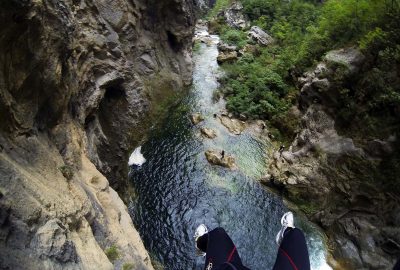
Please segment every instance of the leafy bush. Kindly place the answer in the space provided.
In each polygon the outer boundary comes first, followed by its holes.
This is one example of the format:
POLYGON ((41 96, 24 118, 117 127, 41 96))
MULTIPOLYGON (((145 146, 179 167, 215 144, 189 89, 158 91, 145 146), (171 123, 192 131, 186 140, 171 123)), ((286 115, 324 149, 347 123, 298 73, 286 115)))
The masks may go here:
POLYGON ((209 13, 207 17, 210 18, 215 17, 218 13, 219 12, 230 5, 233 1, 234 0, 217 0, 215 4, 209 13))
POLYGON ((284 97, 287 93, 288 89, 281 76, 272 70, 264 68, 262 64, 257 61, 251 62, 253 58, 248 56, 243 58, 242 60, 235 64, 225 66, 228 79, 224 84, 224 93, 227 99, 227 109, 237 114, 241 113, 249 117, 254 117, 268 119, 275 115, 284 111, 289 107, 284 97))
POLYGON ((122 270, 133 270, 134 269, 134 265, 131 263, 124 263, 122 267, 122 270))
POLYGON ((289 110, 276 115, 270 120, 271 124, 279 129, 284 136, 283 137, 291 143, 291 142, 295 137, 300 128, 300 120, 297 116, 292 114, 289 110))
POLYGON ((386 8, 385 1, 377 0, 348 0, 344 1, 340 0, 330 0, 324 4, 319 22, 320 33, 326 32, 332 42, 341 45, 349 41, 352 41, 360 37, 371 29, 375 27, 384 16, 386 8))
POLYGON ((221 39, 226 43, 230 45, 234 45, 240 47, 238 48, 242 48, 247 42, 247 37, 246 33, 240 30, 233 29, 229 29, 221 34, 221 39))
POLYGON ((228 29, 224 19, 223 17, 217 17, 219 18, 214 18, 209 20, 208 28, 210 33, 221 34, 228 29))
POLYGON ((113 262, 119 258, 120 256, 118 249, 116 246, 117 245, 112 245, 112 246, 106 249, 105 252, 106 255, 111 262, 113 262))
POLYGON ((369 32, 363 37, 361 39, 359 42, 359 47, 363 50, 377 50, 381 48, 386 42, 387 34, 381 28, 377 27, 375 29, 369 32))
POLYGON ((196 40, 193 46, 193 52, 198 52, 200 50, 201 46, 201 42, 196 40))

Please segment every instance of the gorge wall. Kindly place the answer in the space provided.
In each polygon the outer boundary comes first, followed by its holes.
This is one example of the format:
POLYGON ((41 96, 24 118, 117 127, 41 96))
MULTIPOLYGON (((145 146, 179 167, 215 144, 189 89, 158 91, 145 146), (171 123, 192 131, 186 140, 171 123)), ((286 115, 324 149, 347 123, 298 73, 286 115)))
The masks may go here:
POLYGON ((321 62, 298 79, 298 85, 301 90, 299 97, 299 108, 292 108, 292 117, 301 117, 301 127, 287 151, 276 152, 270 165, 268 174, 263 182, 279 190, 307 214, 310 219, 320 225, 326 232, 329 238, 328 244, 335 260, 329 261, 335 269, 392 269, 400 252, 400 229, 398 225, 400 221, 399 195, 395 189, 384 187, 389 182, 382 168, 399 146, 395 131, 379 133, 379 138, 369 134, 361 134, 361 137, 354 136, 354 130, 358 123, 357 119, 352 119, 352 125, 345 130, 340 129, 340 120, 338 120, 338 107, 345 87, 349 87, 351 82, 355 88, 357 75, 365 70, 365 57, 358 49, 351 47, 328 52, 321 62))
POLYGON ((0 246, 0 269, 119 269, 124 266, 130 269, 152 269, 150 260, 123 202, 113 188, 124 190, 126 186, 128 151, 141 140, 153 123, 177 98, 191 82, 191 45, 195 16, 195 2, 191 0, 99 0, 5 0, 0 3, 0 246))

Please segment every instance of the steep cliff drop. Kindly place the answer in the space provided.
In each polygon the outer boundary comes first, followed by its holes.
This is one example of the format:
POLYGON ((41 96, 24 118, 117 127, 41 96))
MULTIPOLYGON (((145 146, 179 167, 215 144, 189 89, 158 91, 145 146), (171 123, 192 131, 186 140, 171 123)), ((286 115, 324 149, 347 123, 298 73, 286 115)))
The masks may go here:
POLYGON ((183 0, 152 1, 146 0, 99 0, 71 0, 51 1, 4 0, 0 4, 0 213, 0 269, 152 269, 151 262, 124 204, 109 183, 115 188, 123 187, 127 172, 128 151, 146 132, 152 121, 180 95, 191 80, 191 40, 194 24, 193 2, 183 0))
MULTIPOLYGON (((306 214, 310 219, 321 226, 327 233, 333 256, 338 262, 331 262, 335 268, 354 269, 392 269, 400 249, 398 221, 399 213, 399 197, 395 190, 388 190, 378 176, 385 173, 380 167, 396 150, 396 133, 380 139, 365 134, 360 138, 349 132, 344 132, 337 114, 341 94, 339 90, 351 79, 355 86, 357 73, 361 70, 365 57, 360 51, 354 48, 347 48, 328 52, 322 61, 312 70, 306 73, 298 79, 301 89, 298 112, 302 115, 302 126, 288 150, 281 153, 276 152, 270 164, 267 176, 263 180, 266 184, 279 190, 289 199, 298 205, 304 205, 313 210, 306 214)), ((386 136, 383 130, 379 136, 386 136)), ((354 119, 354 127, 358 123, 354 119)), ((355 129, 351 126, 348 130, 355 129)))

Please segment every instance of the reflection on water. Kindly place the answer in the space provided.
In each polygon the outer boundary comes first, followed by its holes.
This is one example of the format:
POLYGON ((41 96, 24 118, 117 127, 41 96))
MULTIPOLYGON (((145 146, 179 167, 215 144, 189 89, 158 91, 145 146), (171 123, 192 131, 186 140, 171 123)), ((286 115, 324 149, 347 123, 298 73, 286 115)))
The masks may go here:
MULTIPOLYGON (((135 188, 137 195, 129 205, 130 213, 152 258, 160 262, 169 270, 202 269, 203 258, 196 258, 193 239, 194 229, 202 222, 210 228, 221 226, 225 228, 236 244, 245 264, 253 270, 272 269, 278 247, 274 243, 275 235, 280 228, 280 217, 287 210, 280 198, 266 191, 256 180, 265 170, 265 149, 270 145, 252 137, 248 131, 239 136, 233 136, 212 116, 224 107, 223 101, 212 103, 212 93, 218 87, 217 78, 220 72, 216 61, 218 36, 212 36, 213 42, 210 46, 203 44, 194 57, 195 66, 192 90, 186 99, 171 112, 161 129, 153 131, 148 141, 143 145, 142 150, 147 160, 140 169, 131 171, 130 178, 135 188), (226 153, 235 156, 239 170, 231 171, 207 163, 204 153, 209 148, 224 149, 226 153), (218 136, 213 140, 201 138, 199 130, 200 125, 216 130, 218 136), (201 112, 207 119, 198 126, 191 126, 188 116, 194 112, 201 112)), ((317 230, 304 220, 300 220, 297 225, 304 230, 307 236, 313 269, 326 269, 325 259, 321 237, 317 230)))

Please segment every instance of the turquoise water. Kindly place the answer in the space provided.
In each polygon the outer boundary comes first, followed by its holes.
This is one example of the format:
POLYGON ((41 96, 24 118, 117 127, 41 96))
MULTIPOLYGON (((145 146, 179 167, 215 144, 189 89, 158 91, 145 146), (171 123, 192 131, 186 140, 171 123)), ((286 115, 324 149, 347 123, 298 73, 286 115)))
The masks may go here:
MULTIPOLYGON (((270 145, 247 130, 237 137, 233 135, 212 116, 224 108, 223 100, 216 103, 212 101, 213 92, 218 88, 217 78, 222 74, 216 62, 218 36, 213 36, 210 45, 202 44, 200 50, 194 54, 194 64, 193 85, 189 94, 177 107, 172 110, 160 129, 152 131, 148 141, 142 146, 142 151, 147 161, 140 169, 131 169, 130 178, 136 193, 131 202, 129 208, 133 221, 153 259, 164 265, 164 269, 202 269, 204 260, 195 256, 193 237, 194 231, 199 224, 204 223, 210 228, 220 226, 224 227, 234 241, 245 264, 253 270, 272 269, 277 250, 275 236, 280 227, 280 217, 287 209, 279 197, 267 191, 256 180, 266 172, 265 151, 270 145), (209 149, 224 149, 226 153, 235 157, 239 170, 231 171, 221 167, 209 165, 203 153, 209 149), (213 140, 202 138, 199 131, 202 126, 216 130, 218 136, 213 140), (189 119, 189 114, 199 111, 206 120, 197 126, 193 126, 189 119)), ((305 231, 311 257, 312 269, 329 269, 325 262, 325 254, 321 233, 311 224, 295 214, 297 225, 305 231)))

